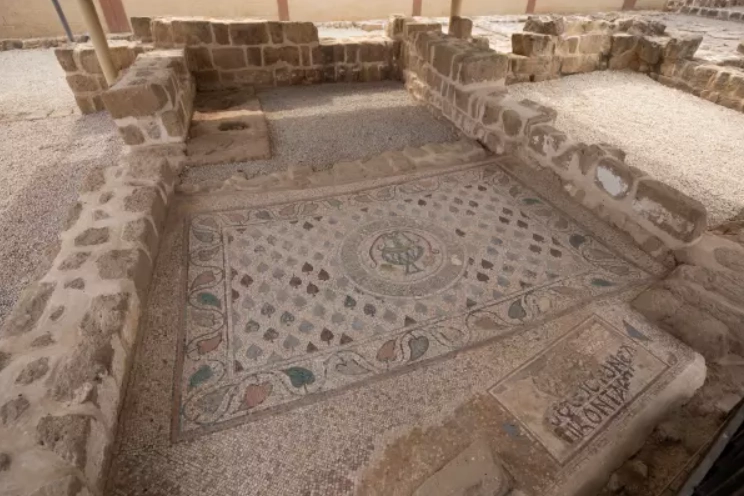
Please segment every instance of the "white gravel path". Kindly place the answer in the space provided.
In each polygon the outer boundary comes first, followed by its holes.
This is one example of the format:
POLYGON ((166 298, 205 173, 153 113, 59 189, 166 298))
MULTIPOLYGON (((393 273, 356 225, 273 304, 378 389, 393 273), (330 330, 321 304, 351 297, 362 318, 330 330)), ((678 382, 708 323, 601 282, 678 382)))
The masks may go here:
POLYGON ((711 226, 732 217, 744 208, 744 114, 720 106, 683 92, 666 87, 645 76, 636 73, 607 71, 574 76, 538 83, 529 83, 510 86, 509 93, 518 98, 529 98, 546 104, 558 110, 556 127, 575 139, 588 143, 607 142, 618 146, 627 152, 626 162, 697 199, 707 207, 711 226))
POLYGON ((41 49, 37 50, 15 50, 0 52, 0 121, 46 117, 50 115, 57 116, 69 115, 78 112, 73 95, 66 82, 64 72, 57 60, 53 49, 41 49))
POLYGON ((267 118, 272 140, 272 159, 244 163, 191 168, 184 175, 184 184, 207 180, 223 180, 242 170, 249 176, 284 170, 290 165, 322 167, 346 160, 356 160, 374 156, 389 150, 399 150, 409 146, 417 147, 428 143, 451 141, 458 139, 457 131, 446 122, 437 119, 422 105, 415 102, 399 82, 328 84, 312 86, 282 88, 262 92, 258 95, 267 118))
POLYGON ((91 168, 113 164, 122 147, 113 123, 107 114, 101 113, 88 116, 78 116, 28 121, 0 122, 0 234, 0 323, 4 319, 25 286, 43 274, 56 254, 58 235, 64 227, 68 211, 76 199, 79 184, 91 168))

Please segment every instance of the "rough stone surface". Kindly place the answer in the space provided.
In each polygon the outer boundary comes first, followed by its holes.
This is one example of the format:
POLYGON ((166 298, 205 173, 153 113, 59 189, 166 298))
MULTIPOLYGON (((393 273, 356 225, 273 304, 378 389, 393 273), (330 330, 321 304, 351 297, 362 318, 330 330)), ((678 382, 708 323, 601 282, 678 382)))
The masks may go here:
POLYGON ((27 364, 17 377, 15 383, 23 385, 27 385, 45 376, 49 370, 49 359, 46 357, 42 357, 27 364))

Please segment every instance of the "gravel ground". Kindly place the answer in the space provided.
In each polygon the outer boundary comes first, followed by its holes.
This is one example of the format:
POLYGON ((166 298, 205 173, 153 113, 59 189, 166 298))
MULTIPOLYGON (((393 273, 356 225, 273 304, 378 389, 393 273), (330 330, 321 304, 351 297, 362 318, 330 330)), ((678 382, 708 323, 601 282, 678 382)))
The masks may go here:
POLYGON ((63 69, 59 65, 53 49, 41 49, 39 50, 15 50, 0 52, 0 121, 69 115, 78 112, 73 95, 66 82, 63 69))
POLYGON ((514 85, 509 87, 510 94, 518 98, 529 98, 546 104, 558 110, 556 127, 578 140, 588 143, 607 142, 620 147, 627 152, 626 162, 671 185, 702 202, 708 209, 710 225, 714 225, 735 215, 744 208, 744 114, 720 106, 683 92, 666 87, 643 75, 632 73, 607 71, 574 76, 552 81, 514 85))
POLYGON ((184 176, 184 184, 208 180, 222 180, 240 171, 250 176, 284 170, 290 165, 322 167, 346 160, 356 160, 380 154, 386 151, 421 146, 427 143, 451 141, 458 138, 456 130, 444 121, 436 120, 427 109, 413 100, 399 82, 332 84, 307 87, 282 88, 263 92, 258 95, 267 118, 272 140, 272 159, 244 163, 190 168, 184 176))
POLYGON ((25 286, 43 274, 56 254, 58 234, 63 229, 68 210, 75 200, 79 184, 91 168, 109 165, 115 161, 121 146, 112 121, 107 114, 101 113, 85 117, 77 116, 29 121, 0 122, 0 233, 0 282, 0 323, 7 315, 25 286))

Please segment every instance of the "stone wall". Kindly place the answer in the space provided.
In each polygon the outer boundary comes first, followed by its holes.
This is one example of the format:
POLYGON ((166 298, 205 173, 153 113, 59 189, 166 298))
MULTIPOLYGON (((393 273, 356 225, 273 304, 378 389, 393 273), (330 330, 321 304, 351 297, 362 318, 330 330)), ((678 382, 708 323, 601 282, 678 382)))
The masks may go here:
POLYGON ((704 207, 698 202, 626 165, 622 151, 608 145, 589 145, 574 141, 553 126, 556 115, 554 110, 529 100, 518 101, 508 96, 505 85, 509 72, 508 56, 441 33, 434 27, 408 22, 402 60, 406 85, 414 97, 427 103, 438 113, 451 121, 468 136, 479 140, 496 153, 515 153, 524 157, 527 163, 546 168, 558 176, 568 193, 589 209, 627 233, 647 252, 658 257, 666 257, 670 251, 693 245, 706 229, 707 215, 704 207))
POLYGON ((103 93, 102 98, 106 108, 114 120, 125 143, 131 146, 148 146, 184 142, 187 136, 192 115, 195 92, 195 86, 183 49, 172 49, 168 50, 156 50, 140 55, 122 77, 109 89, 103 93))
POLYGON ((167 151, 167 156, 135 153, 125 156, 118 165, 93 170, 83 184, 78 201, 70 211, 67 229, 61 236, 61 248, 49 272, 38 282, 26 290, 0 330, 0 484, 4 493, 16 496, 37 495, 92 496, 102 494, 103 482, 116 429, 119 409, 136 340, 141 312, 144 304, 166 212, 182 162, 178 149, 167 151))
POLYGON ((157 48, 184 47, 199 90, 214 90, 247 86, 264 87, 343 81, 377 81, 396 77, 396 44, 386 37, 374 37, 347 39, 319 39, 317 29, 312 22, 280 22, 220 20, 200 18, 132 18, 135 36, 142 40, 152 40, 157 48))
POLYGON ((727 20, 740 22, 744 22, 744 11, 731 8, 744 6, 744 0, 668 0, 664 10, 690 15, 695 15, 723 20, 727 20))
MULTIPOLYGON (((55 53, 59 63, 65 72, 68 85, 74 94, 78 106, 83 114, 97 112, 104 109, 101 95, 109 88, 91 43, 82 43, 56 48, 55 53)), ((133 64, 139 54, 151 49, 151 47, 140 43, 123 40, 110 40, 109 45, 115 69, 119 72, 133 64)))
POLYGON ((683 263, 666 279, 657 283, 639 296, 633 303, 634 308, 709 359, 715 361, 725 358, 729 353, 744 355, 744 287, 741 283, 744 278, 744 216, 735 219, 715 228, 704 236, 697 244, 677 252, 676 256, 683 263))
POLYGON ((710 101, 737 111, 744 112, 744 71, 740 68, 710 64, 701 61, 679 60, 678 61, 662 64, 658 74, 651 75, 661 83, 696 95, 710 101))

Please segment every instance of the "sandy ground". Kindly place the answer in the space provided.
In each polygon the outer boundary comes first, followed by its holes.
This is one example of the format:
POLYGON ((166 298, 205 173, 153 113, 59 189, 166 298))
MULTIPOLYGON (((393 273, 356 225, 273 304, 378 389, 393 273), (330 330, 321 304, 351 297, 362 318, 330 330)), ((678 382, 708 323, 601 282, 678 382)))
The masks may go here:
POLYGON ((549 105, 558 111, 557 128, 586 143, 607 142, 618 146, 627 152, 626 162, 675 187, 703 203, 708 209, 710 226, 736 215, 744 206, 744 114, 720 106, 683 92, 663 86, 643 75, 623 72, 596 72, 545 82, 510 86, 509 93, 518 98, 529 98, 549 105))
POLYGON ((333 84, 310 87, 281 88, 262 92, 258 95, 269 124, 273 157, 269 160, 252 161, 247 163, 191 168, 184 176, 184 184, 205 180, 226 179, 240 170, 250 177, 285 169, 290 165, 299 166, 322 167, 346 160, 356 160, 374 156, 389 150, 403 149, 407 146, 421 146, 427 143, 451 141, 458 137, 454 128, 444 121, 436 120, 426 108, 412 99, 400 83, 393 82, 354 84, 333 84))

